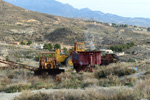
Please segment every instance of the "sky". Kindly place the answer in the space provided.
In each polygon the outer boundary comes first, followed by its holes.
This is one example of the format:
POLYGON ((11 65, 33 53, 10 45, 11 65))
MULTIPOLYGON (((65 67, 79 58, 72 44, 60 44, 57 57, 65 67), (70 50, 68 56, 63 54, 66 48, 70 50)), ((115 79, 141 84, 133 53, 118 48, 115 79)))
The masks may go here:
POLYGON ((114 14, 125 17, 139 17, 150 18, 150 0, 55 0, 61 2, 65 4, 69 4, 75 8, 81 9, 82 8, 88 8, 92 10, 101 11, 105 13, 109 13, 114 14))

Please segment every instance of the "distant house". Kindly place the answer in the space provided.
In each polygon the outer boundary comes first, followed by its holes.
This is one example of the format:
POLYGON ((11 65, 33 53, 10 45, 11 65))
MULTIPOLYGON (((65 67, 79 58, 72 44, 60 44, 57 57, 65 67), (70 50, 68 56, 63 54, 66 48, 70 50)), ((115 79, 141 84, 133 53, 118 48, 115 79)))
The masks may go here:
POLYGON ((37 48, 39 49, 43 49, 43 45, 38 45, 37 48))
POLYGON ((38 49, 43 49, 43 46, 45 45, 41 44, 35 44, 31 47, 38 49))
POLYGON ((119 52, 121 53, 116 53, 117 56, 122 56, 126 54, 123 52, 119 52))
POLYGON ((112 50, 104 49, 100 49, 101 52, 104 52, 109 54, 113 54, 114 52, 112 50))

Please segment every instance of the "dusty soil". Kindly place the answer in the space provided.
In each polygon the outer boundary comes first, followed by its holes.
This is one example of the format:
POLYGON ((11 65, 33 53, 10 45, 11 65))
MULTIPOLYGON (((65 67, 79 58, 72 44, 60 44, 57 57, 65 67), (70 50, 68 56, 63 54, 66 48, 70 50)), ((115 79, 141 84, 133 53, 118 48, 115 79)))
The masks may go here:
POLYGON ((0 63, 0 67, 7 67, 7 64, 0 63))

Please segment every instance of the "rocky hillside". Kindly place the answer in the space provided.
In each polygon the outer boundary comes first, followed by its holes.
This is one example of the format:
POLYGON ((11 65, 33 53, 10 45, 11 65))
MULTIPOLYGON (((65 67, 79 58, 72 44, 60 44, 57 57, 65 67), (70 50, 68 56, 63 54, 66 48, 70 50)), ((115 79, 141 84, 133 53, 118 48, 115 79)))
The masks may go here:
MULTIPOLYGON (((38 41, 49 40, 49 38, 45 37, 46 35, 50 36, 50 34, 62 28, 71 28, 69 27, 76 28, 77 26, 77 30, 82 30, 82 23, 81 25, 79 24, 81 21, 59 17, 46 14, 43 14, 31 11, 18 7, 12 5, 0 0, 0 9, 1 7, 0 14, 0 36, 1 34, 0 40, 3 41, 19 41, 23 39, 28 39, 38 41), (78 25, 75 24, 77 23, 78 25)), ((73 32, 71 33, 76 33, 77 31, 73 32)), ((83 34, 77 33, 79 35, 81 35, 83 34)), ((81 37, 83 36, 79 36, 81 37)))
POLYGON ((72 44, 72 46, 74 42, 79 41, 91 40, 95 43, 97 47, 101 46, 102 47, 106 45, 121 44, 132 41, 138 43, 145 43, 145 41, 149 41, 149 34, 146 30, 145 28, 141 27, 136 27, 130 26, 126 27, 118 26, 114 26, 104 23, 89 21, 83 21, 75 19, 72 19, 61 17, 45 14, 31 11, 12 5, 1 0, 0 1, 0 9, 1 7, 0 14, 0 41, 5 41, 9 42, 25 40, 30 40, 40 42, 48 42, 46 41, 57 42, 67 44, 72 44))

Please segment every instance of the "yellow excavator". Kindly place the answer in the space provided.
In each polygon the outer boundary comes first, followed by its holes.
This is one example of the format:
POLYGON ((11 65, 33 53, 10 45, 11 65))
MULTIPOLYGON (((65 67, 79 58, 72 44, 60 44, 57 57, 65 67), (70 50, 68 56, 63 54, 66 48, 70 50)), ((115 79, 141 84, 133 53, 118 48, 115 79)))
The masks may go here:
MULTIPOLYGON (((73 66, 72 59, 72 54, 73 50, 69 50, 69 55, 61 54, 61 50, 59 49, 58 49, 55 51, 56 55, 56 62, 59 62, 67 66, 68 67, 72 67, 73 66)), ((74 45, 74 51, 77 52, 81 51, 85 51, 85 44, 81 42, 76 42, 74 45)))
MULTIPOLYGON (((58 48, 55 52, 41 53, 39 57, 39 68, 36 70, 34 72, 35 75, 40 75, 44 73, 48 73, 50 75, 56 75, 62 72, 64 72, 64 69, 59 69, 56 65, 57 61, 58 62, 65 64, 67 66, 71 67, 73 66, 72 59, 72 53, 73 51, 71 50, 69 51, 69 55, 61 54, 61 50, 59 49, 58 48)), ((75 43, 74 47, 74 51, 76 51, 76 52, 80 51, 84 51, 85 48, 84 43, 78 42, 76 43, 75 43)))

